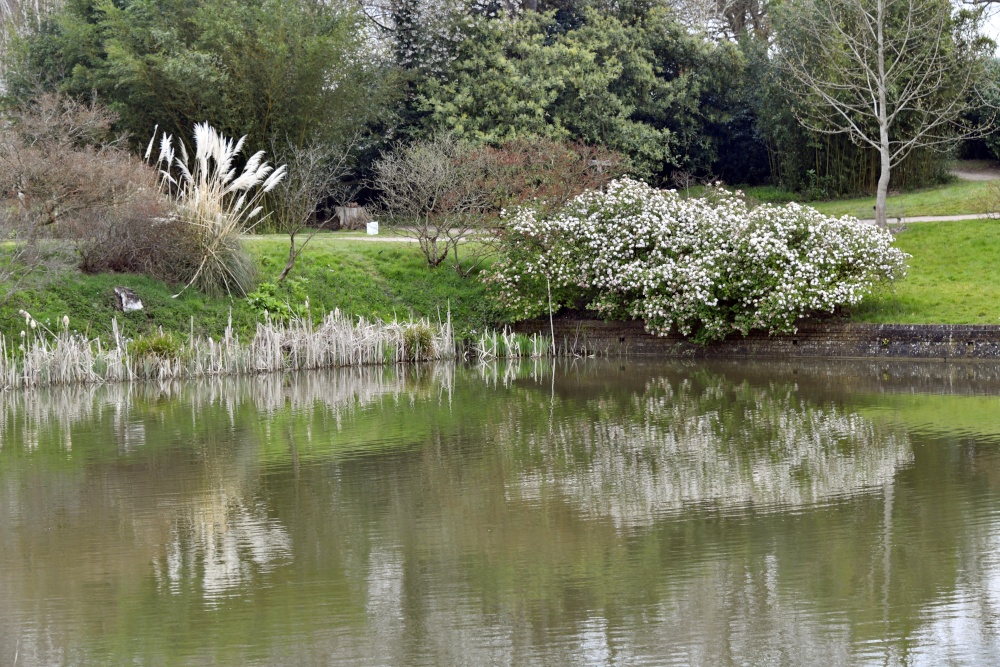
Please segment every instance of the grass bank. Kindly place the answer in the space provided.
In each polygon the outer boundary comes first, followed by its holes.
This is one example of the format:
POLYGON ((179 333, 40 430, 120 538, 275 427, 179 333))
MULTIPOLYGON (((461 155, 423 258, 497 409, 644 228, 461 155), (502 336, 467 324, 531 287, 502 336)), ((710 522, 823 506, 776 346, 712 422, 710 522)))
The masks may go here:
MULTIPOLYGON (((316 319, 337 308, 349 316, 387 320, 425 317, 433 321, 449 307, 457 336, 462 337, 469 331, 498 323, 498 319, 477 276, 464 279, 448 266, 429 271, 416 244, 401 242, 370 242, 349 234, 321 233, 310 243, 290 277, 299 282, 275 288, 274 298, 300 304, 305 296, 316 319)), ((225 330, 231 311, 234 330, 244 338, 253 333, 256 321, 263 316, 262 309, 241 298, 210 299, 190 289, 174 300, 177 288, 144 276, 125 274, 85 275, 68 269, 36 285, 20 290, 0 312, 0 332, 10 340, 17 340, 25 322, 16 314, 21 308, 55 330, 65 314, 70 317, 70 328, 91 337, 110 339, 112 318, 117 317, 122 336, 129 338, 153 334, 161 327, 165 331, 187 335, 193 324, 195 335, 219 337, 225 330), (138 294, 144 305, 144 310, 125 314, 116 310, 113 292, 115 286, 129 287, 138 294)), ((250 239, 246 245, 260 263, 262 281, 273 281, 283 267, 287 255, 288 237, 266 236, 250 239)))
MULTIPOLYGON (((353 318, 392 320, 424 317, 436 322, 438 310, 450 307, 456 335, 485 350, 498 345, 467 334, 503 324, 476 275, 464 280, 448 267, 429 271, 416 244, 399 241, 367 241, 350 234, 325 233, 315 238, 302 256, 291 277, 300 281, 294 289, 279 288, 275 297, 293 302, 307 296, 314 319, 336 308, 353 318)), ((177 288, 138 275, 85 275, 68 270, 38 287, 21 290, 0 313, 0 332, 10 341, 17 341, 25 323, 16 313, 22 308, 56 331, 64 315, 71 316, 70 328, 92 337, 111 338, 111 321, 117 316, 122 336, 129 338, 152 335, 160 329, 186 338, 193 319, 196 336, 220 338, 232 311, 233 329, 247 341, 264 313, 244 299, 209 299, 189 289, 177 299, 170 298, 177 288), (122 314, 115 309, 113 287, 121 285, 134 289, 144 302, 144 311, 122 314)), ((897 245, 912 256, 907 278, 868 299, 851 313, 852 320, 875 323, 1000 324, 1000 221, 983 220, 940 223, 914 223, 897 235, 897 245)), ((288 240, 278 236, 262 236, 247 242, 260 265, 263 280, 273 280, 284 265, 288 240)))
POLYGON ((1000 324, 1000 243, 1000 221, 987 220, 953 222, 913 223, 896 236, 896 246, 912 255, 907 277, 889 289, 869 298, 852 312, 852 318, 859 321, 878 323, 929 324, 1000 324))
MULTIPOLYGON (((1000 206, 1000 202, 992 201, 989 195, 991 182, 983 181, 957 181, 937 187, 894 195, 887 199, 888 217, 893 218, 902 218, 918 216, 932 216, 965 215, 987 213, 1000 206)), ((849 215, 863 219, 874 218, 875 197, 866 197, 820 202, 812 202, 808 204, 825 214, 835 216, 849 215)))

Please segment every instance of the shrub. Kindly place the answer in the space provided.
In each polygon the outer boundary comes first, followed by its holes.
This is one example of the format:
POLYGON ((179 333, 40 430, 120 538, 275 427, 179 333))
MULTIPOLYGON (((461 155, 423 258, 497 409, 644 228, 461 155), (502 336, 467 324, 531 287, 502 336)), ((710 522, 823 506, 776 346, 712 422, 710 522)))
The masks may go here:
POLYGON ((528 204, 537 210, 554 211, 585 191, 602 189, 605 185, 625 171, 625 161, 621 155, 601 147, 590 146, 580 142, 560 142, 544 138, 524 138, 507 141, 496 148, 486 146, 476 150, 487 157, 489 162, 494 165, 484 184, 493 192, 498 209, 528 204))
MULTIPOLYGON (((246 138, 234 141, 223 136, 205 122, 194 127, 195 152, 190 161, 184 145, 180 143, 180 157, 176 156, 171 135, 162 135, 157 163, 161 166, 162 187, 173 196, 179 217, 191 226, 196 244, 198 261, 184 288, 192 286, 209 295, 229 295, 246 296, 256 277, 256 264, 242 246, 239 237, 253 228, 262 209, 260 199, 280 182, 285 172, 284 166, 274 169, 263 160, 264 152, 259 151, 247 159, 241 172, 232 167, 238 158, 246 138)), ((155 141, 155 134, 146 154, 148 160, 155 141)))
POLYGON ((375 162, 373 186, 380 191, 380 213, 388 222, 397 224, 403 233, 416 239, 428 265, 433 269, 451 258, 452 265, 461 273, 465 273, 458 258, 459 246, 481 229, 488 218, 493 202, 493 193, 482 185, 494 167, 490 155, 476 150, 469 144, 445 134, 432 139, 398 147, 375 162))
POLYGON ((78 248, 84 270, 141 270, 165 279, 171 276, 161 269, 177 264, 171 235, 148 229, 152 221, 167 214, 157 190, 155 170, 128 153, 117 138, 108 133, 116 116, 95 102, 85 104, 54 94, 43 94, 30 101, 8 107, 0 121, 0 231, 5 239, 13 240, 13 265, 6 262, 0 272, 0 282, 15 287, 19 279, 45 261, 45 253, 37 252, 40 239, 62 239, 78 248), (132 245, 128 242, 142 235, 149 243, 132 245))
POLYGON ((180 355, 183 345, 179 339, 169 332, 165 333, 162 330, 155 334, 147 336, 141 336, 130 343, 128 347, 129 352, 136 361, 174 359, 180 355))
POLYGON ((794 331, 797 318, 857 303, 879 282, 903 276, 906 255, 891 246, 891 234, 851 218, 833 219, 801 205, 749 207, 740 193, 713 192, 713 201, 682 198, 674 191, 659 191, 641 183, 625 179, 611 183, 605 193, 590 192, 578 197, 552 216, 538 216, 533 209, 520 208, 509 218, 499 258, 490 277, 500 301, 519 317, 539 316, 548 307, 549 287, 556 307, 585 297, 590 308, 606 316, 642 318, 651 333, 665 335, 675 330, 702 343, 720 339, 731 333, 762 329, 773 333, 794 331))
POLYGON ((265 282, 260 284, 255 291, 247 295, 247 303, 258 318, 268 317, 275 322, 286 323, 295 318, 302 318, 308 316, 308 297, 305 285, 308 281, 304 279, 293 279, 288 280, 283 283, 284 289, 272 282, 265 282))

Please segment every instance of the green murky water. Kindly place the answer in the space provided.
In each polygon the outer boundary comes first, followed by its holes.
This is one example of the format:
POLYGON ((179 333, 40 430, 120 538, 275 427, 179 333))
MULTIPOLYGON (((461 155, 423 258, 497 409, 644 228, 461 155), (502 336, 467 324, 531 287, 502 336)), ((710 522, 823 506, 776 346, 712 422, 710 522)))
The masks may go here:
POLYGON ((1000 369, 989 366, 853 363, 580 363, 368 370, 166 386, 86 388, 0 395, 0 665, 817 665, 980 665, 1000 662, 1000 369))

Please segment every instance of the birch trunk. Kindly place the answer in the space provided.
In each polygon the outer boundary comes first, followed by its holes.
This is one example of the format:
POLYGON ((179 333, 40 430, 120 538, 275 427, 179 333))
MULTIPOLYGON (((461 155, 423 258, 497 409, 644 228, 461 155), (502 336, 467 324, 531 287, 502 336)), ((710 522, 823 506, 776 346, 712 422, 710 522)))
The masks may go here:
POLYGON ((891 166, 891 155, 889 139, 889 125, 887 107, 884 22, 885 18, 885 0, 878 0, 876 5, 877 21, 877 50, 876 54, 878 74, 877 89, 877 115, 879 131, 880 176, 877 184, 875 213, 876 223, 879 227, 884 229, 888 228, 887 215, 887 197, 891 166))

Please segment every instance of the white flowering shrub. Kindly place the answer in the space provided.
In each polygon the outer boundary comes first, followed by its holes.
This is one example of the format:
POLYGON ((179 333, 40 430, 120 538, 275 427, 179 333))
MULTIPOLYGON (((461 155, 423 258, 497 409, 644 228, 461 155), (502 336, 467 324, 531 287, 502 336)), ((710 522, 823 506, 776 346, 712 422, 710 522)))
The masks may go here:
POLYGON ((537 316, 547 311, 550 295, 553 307, 581 302, 607 317, 633 317, 643 319, 649 332, 663 336, 675 330, 702 343, 720 339, 732 333, 762 329, 772 333, 793 332, 797 318, 859 303, 878 284, 904 275, 906 254, 891 246, 891 234, 852 218, 833 219, 801 205, 749 207, 741 194, 721 191, 711 199, 683 199, 675 191, 660 191, 638 181, 623 179, 610 183, 605 192, 586 192, 557 213, 543 218, 527 207, 508 214, 499 257, 489 278, 498 300, 518 318, 537 316))

